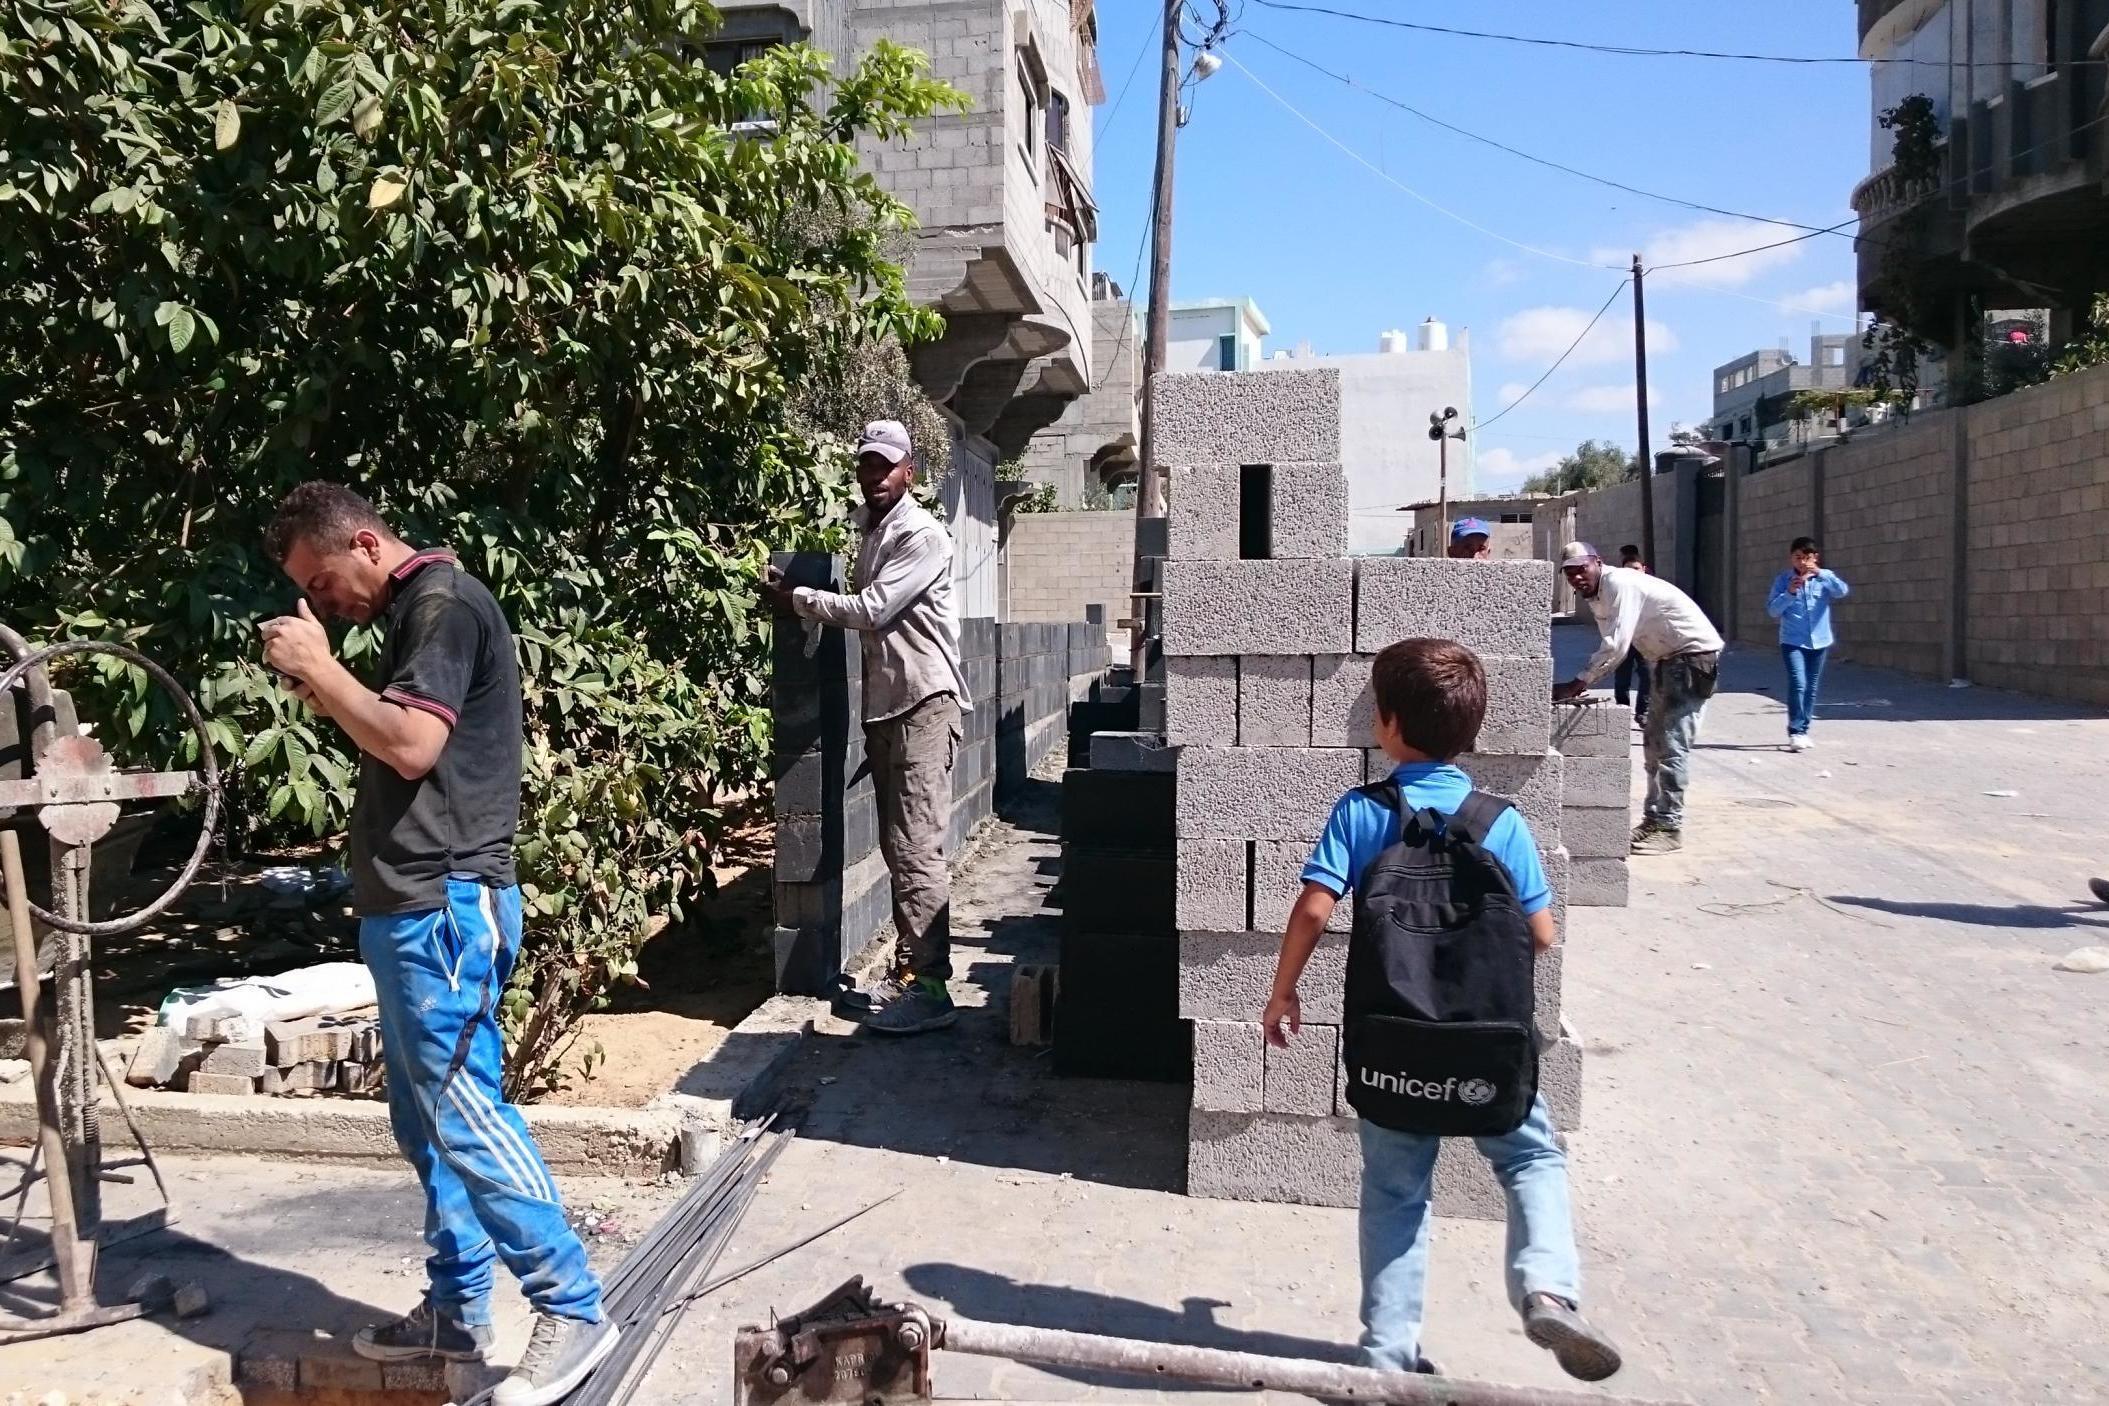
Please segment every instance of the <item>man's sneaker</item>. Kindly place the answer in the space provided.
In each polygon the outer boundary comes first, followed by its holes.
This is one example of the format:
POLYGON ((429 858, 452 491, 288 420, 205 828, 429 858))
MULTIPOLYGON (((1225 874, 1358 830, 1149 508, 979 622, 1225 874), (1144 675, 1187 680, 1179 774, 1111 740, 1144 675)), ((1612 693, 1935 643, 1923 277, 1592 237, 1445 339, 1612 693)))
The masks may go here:
POLYGON ((571 1393, 616 1346, 620 1331, 609 1321, 594 1323, 544 1313, 538 1314, 528 1343, 516 1368, 492 1391, 492 1406, 550 1406, 571 1393))
POLYGON ((1681 830, 1658 822, 1651 822, 1654 826, 1644 834, 1637 830, 1631 848, 1634 853, 1647 854, 1671 853, 1682 849, 1681 830))
POLYGON ((1632 844, 1636 845, 1658 833, 1663 829, 1662 823, 1653 817, 1648 817, 1632 829, 1630 839, 1632 844))
POLYGON ((874 979, 863 989, 851 988, 840 993, 836 999, 836 1007, 847 1017, 861 1021, 903 994, 909 988, 909 981, 896 973, 888 973, 874 979))
POLYGON ((950 1027, 956 1022, 957 1010, 948 993, 941 987, 919 981, 864 1019, 863 1027, 875 1033, 889 1035, 912 1035, 950 1027))
POLYGON ((2088 887, 2097 901, 2109 905, 2109 881, 2102 878, 2091 878, 2088 882, 2088 887))
POLYGON ((1614 1344, 1579 1315, 1574 1305, 1549 1294, 1535 1293, 1528 1296, 1523 1307, 1524 1331, 1531 1342, 1552 1352, 1562 1369, 1577 1379, 1593 1382, 1603 1380, 1619 1372, 1623 1358, 1614 1344))
POLYGON ((1806 733, 1790 735, 1788 746, 1790 751, 1799 753, 1809 750, 1814 746, 1813 739, 1806 733))
POLYGON ((494 1339, 491 1327, 486 1324, 468 1324, 443 1311, 436 1311, 428 1298, 406 1315, 392 1322, 360 1329, 353 1338, 352 1348, 358 1356, 375 1361, 399 1361, 424 1358, 438 1358, 452 1361, 481 1362, 494 1339))

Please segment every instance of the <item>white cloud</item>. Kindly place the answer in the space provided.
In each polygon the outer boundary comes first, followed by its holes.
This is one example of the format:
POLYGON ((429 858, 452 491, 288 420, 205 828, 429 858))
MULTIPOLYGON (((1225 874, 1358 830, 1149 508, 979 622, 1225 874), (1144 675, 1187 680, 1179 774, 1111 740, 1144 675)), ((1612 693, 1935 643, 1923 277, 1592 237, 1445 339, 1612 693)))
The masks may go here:
POLYGON ((1526 478, 1556 466, 1563 456, 1555 451, 1519 459, 1509 448, 1499 447, 1481 451, 1476 458, 1476 491, 1483 493, 1517 492, 1526 478))
MULTIPOLYGON (((1551 363, 1568 350, 1589 324, 1594 310, 1562 306, 1541 306, 1523 310, 1505 319, 1496 330, 1496 349, 1503 358, 1513 361, 1551 363)), ((1568 358, 1568 365, 1604 364, 1632 358, 1632 319, 1615 308, 1605 312, 1568 358)), ((1647 326, 1650 357, 1678 349, 1678 339, 1669 327, 1650 318, 1647 326)))
POLYGON ((1501 385, 1496 393, 1496 408, 1505 407, 1522 398, 1530 389, 1529 384, 1524 382, 1509 382, 1501 385))
MULTIPOLYGON (((1781 267, 1801 257, 1806 242, 1780 244, 1795 237, 1796 231, 1788 227, 1731 219, 1703 219, 1687 225, 1658 230, 1642 241, 1640 254, 1652 273, 1658 266, 1713 260, 1664 272, 1664 276, 1679 281, 1739 287, 1769 269, 1781 267), (1736 257, 1722 258, 1745 250, 1755 250, 1736 257)), ((1596 262, 1616 264, 1629 260, 1632 250, 1606 246, 1593 250, 1590 256, 1596 262)))
MULTIPOLYGON (((1565 408, 1580 413, 1605 414, 1632 414, 1635 408, 1634 387, 1632 383, 1595 385, 1579 388, 1567 395, 1563 401, 1565 408)), ((1651 407, 1660 403, 1662 397, 1658 388, 1650 386, 1649 401, 1651 407)))
POLYGON ((1507 287, 1522 281, 1526 276, 1526 271, 1520 260, 1507 258, 1496 258, 1489 261, 1482 269, 1482 279, 1488 287, 1507 287))
POLYGON ((1789 295, 1781 301, 1794 307, 1816 313, 1851 314, 1857 309, 1858 291, 1856 283, 1851 280, 1839 280, 1789 295))

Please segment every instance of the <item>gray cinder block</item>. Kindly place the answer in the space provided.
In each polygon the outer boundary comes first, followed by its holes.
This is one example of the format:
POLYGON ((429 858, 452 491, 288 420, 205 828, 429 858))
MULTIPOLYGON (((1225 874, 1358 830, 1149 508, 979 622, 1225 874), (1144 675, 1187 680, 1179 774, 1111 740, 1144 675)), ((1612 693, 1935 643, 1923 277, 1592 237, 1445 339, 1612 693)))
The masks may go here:
POLYGON ((1174 746, 1196 745, 1220 747, 1233 745, 1238 735, 1239 661, 1234 657, 1203 657, 1173 656, 1165 659, 1165 731, 1168 743, 1174 746))
POLYGON ((1599 907, 1625 907, 1629 901, 1629 868, 1626 860, 1611 858, 1576 858, 1571 863, 1568 902, 1574 906, 1599 907))
POLYGON ((1362 754, 1350 749, 1186 747, 1181 753, 1175 808, 1175 832, 1183 837, 1312 840, 1319 835, 1337 799, 1361 782, 1362 754))
POLYGON ((1339 1034, 1336 1026, 1305 1021, 1299 1033, 1292 1035, 1286 1048, 1264 1045, 1263 1028, 1254 1027, 1261 1032, 1265 1059, 1265 1085, 1263 1107, 1266 1111, 1321 1117, 1332 1115, 1334 1105, 1339 1034))
POLYGON ((1312 741, 1312 659, 1306 655, 1242 657, 1238 662, 1238 744, 1247 747, 1308 747, 1312 741))
POLYGON ((1539 841, 1542 849, 1560 844, 1560 814, 1563 791, 1564 760, 1558 753, 1543 751, 1532 754, 1492 754, 1479 751, 1456 759, 1477 788, 1510 800, 1539 841))
POLYGON ((1571 856, 1580 859, 1624 859, 1629 853, 1632 822, 1627 806, 1621 805, 1615 808, 1567 806, 1563 809, 1561 829, 1563 840, 1571 856))
POLYGON ((1542 1039, 1549 1041, 1558 1038, 1560 1031, 1563 973, 1565 945, 1564 941, 1551 948, 1537 952, 1534 963, 1534 991, 1535 999, 1534 1022, 1542 1039))
POLYGON ((1332 560, 1168 561, 1163 570, 1164 648, 1170 655, 1288 654, 1346 654, 1352 646, 1354 560, 1340 557, 1332 560))
POLYGON ((1348 548, 1349 494, 1343 466, 1333 462, 1276 462, 1271 463, 1270 545, 1272 558, 1314 560, 1346 557, 1348 548))
POLYGON ((1551 724, 1552 664, 1550 658, 1526 659, 1482 656, 1488 695, 1486 713, 1474 751, 1483 754, 1539 754, 1547 749, 1551 724))
POLYGON ((1565 760, 1562 781, 1563 804, 1576 806, 1625 807, 1630 805, 1632 765, 1629 757, 1570 756, 1565 760))
POLYGON ((197 1053, 201 1048, 197 1043, 186 1040, 171 1026, 157 1025, 148 1028, 142 1035, 128 1063, 125 1078, 128 1084, 139 1087, 157 1087, 175 1080, 187 1056, 197 1053))
POLYGON ((1263 1107, 1266 1071, 1261 1028, 1256 1022, 1194 1021, 1193 1048, 1194 1073, 1192 1100, 1193 1108, 1229 1112, 1257 1112, 1263 1107))
POLYGON ((1633 741, 1631 708, 1609 702, 1584 706, 1563 706, 1556 710, 1552 727, 1552 745, 1568 757, 1621 757, 1630 759, 1633 741))
MULTIPOLYGON (((1302 841, 1258 841, 1253 844, 1252 903, 1250 926, 1255 932, 1284 933, 1292 908, 1303 891, 1302 869, 1310 856, 1312 844, 1302 841)), ((1345 932, 1352 928, 1352 895, 1337 902, 1327 925, 1328 931, 1345 932)))
POLYGON ((254 1095, 257 1091, 258 1080, 256 1076, 247 1076, 236 1074, 210 1074, 198 1069, 189 1074, 185 1087, 188 1092, 199 1094, 238 1095, 254 1095))
POLYGON ((1583 1051, 1574 1039, 1560 1038, 1541 1051, 1539 1065, 1539 1094, 1544 1099, 1556 1130, 1569 1131, 1582 1127, 1582 1095, 1583 1051))
POLYGON ((1166 516, 1170 556, 1183 560, 1236 560, 1240 555, 1240 469, 1234 464, 1171 465, 1167 471, 1169 501, 1166 516))
POLYGON ((1244 931, 1251 925, 1248 895, 1248 842, 1241 840, 1209 840, 1182 838, 1176 841, 1175 886, 1175 924, 1181 929, 1244 931))
POLYGON ((1178 753, 1177 747, 1166 745, 1162 738, 1154 734, 1138 732, 1104 732, 1092 734, 1089 743, 1089 769, 1103 771, 1162 772, 1175 770, 1178 753))
MULTIPOLYGON (((1551 715, 1551 661, 1484 656, 1480 657, 1488 688, 1485 714, 1473 755, 1541 755, 1548 749, 1551 715)), ((1371 682, 1374 661, 1371 655, 1319 657, 1313 661, 1313 745, 1346 746, 1375 749, 1375 705, 1371 682)))
POLYGON ((1554 574, 1550 561, 1460 561, 1444 558, 1367 557, 1358 560, 1355 653, 1373 653, 1398 640, 1420 637, 1451 639, 1481 654, 1533 659, 1551 657, 1550 621, 1554 574))
POLYGON ((264 1042, 260 1040, 254 1042, 217 1044, 207 1047, 198 1068, 207 1074, 240 1076, 253 1079, 261 1075, 269 1065, 264 1042))
MULTIPOLYGON (((1256 1022, 1265 1008, 1271 989, 1282 938, 1274 933, 1183 931, 1180 936, 1180 1018, 1256 1022)), ((1327 934, 1319 943, 1298 985, 1305 1020, 1338 1025, 1341 1016, 1346 970, 1347 934, 1327 934)))
POLYGON ((1272 464, 1303 461, 1337 463, 1341 456, 1341 382, 1338 370, 1316 368, 1253 372, 1159 374, 1153 388, 1155 449, 1160 462, 1172 464, 1272 464))

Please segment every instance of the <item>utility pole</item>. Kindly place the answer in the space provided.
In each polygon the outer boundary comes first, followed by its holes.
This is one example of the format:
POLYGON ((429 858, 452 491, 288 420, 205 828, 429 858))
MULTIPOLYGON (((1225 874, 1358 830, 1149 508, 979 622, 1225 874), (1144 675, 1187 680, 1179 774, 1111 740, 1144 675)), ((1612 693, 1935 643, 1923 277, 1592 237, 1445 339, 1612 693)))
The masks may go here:
POLYGON ((1179 120, 1180 62, 1179 17, 1184 0, 1164 0, 1162 23, 1162 61, 1151 241, 1152 255, 1141 407, 1141 455, 1137 479, 1136 522, 1164 515, 1156 457, 1154 390, 1156 376, 1163 371, 1167 358, 1175 149, 1179 120))
POLYGON ((1631 274, 1634 293, 1634 319, 1638 445, 1637 454, 1640 474, 1642 527, 1641 544, 1644 559, 1650 572, 1670 577, 1656 557, 1653 470, 1650 442, 1644 288, 1644 270, 1640 253, 1632 257, 1631 274))

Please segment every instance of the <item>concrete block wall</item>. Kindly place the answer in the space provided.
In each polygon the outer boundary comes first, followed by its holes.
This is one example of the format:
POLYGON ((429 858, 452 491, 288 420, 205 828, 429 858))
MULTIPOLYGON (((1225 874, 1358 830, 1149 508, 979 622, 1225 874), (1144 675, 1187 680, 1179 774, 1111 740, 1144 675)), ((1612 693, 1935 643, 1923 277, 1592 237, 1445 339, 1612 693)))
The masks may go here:
POLYGON ((1127 634, 1116 623, 1130 614, 1129 596, 1134 566, 1135 518, 1132 510, 1017 514, 1011 519, 1001 558, 1003 620, 1071 623, 1088 618, 1091 606, 1099 606, 1108 639, 1116 637, 1125 645, 1127 634))
MULTIPOLYGON (((1300 986, 1307 1025, 1287 1051, 1265 1049, 1259 1026, 1284 928, 1312 844, 1341 795, 1389 766, 1373 748, 1372 655, 1397 639, 1420 636, 1455 638, 1479 651, 1489 676, 1490 708, 1477 753, 1462 762, 1481 787, 1511 798, 1534 830, 1563 919, 1573 864, 1562 839, 1568 800, 1564 758, 1552 748, 1550 616, 1556 574, 1548 561, 1465 562, 1346 556, 1347 499, 1338 466, 1339 390, 1335 372, 1169 375, 1158 381, 1159 435, 1170 470, 1169 553, 1162 568, 1165 730, 1177 758, 1175 916, 1180 932, 1180 1015, 1194 1022, 1195 1083, 1189 1122, 1188 1190, 1195 1195, 1353 1205, 1359 1186, 1359 1142, 1340 1088, 1339 1033, 1351 904, 1341 904, 1300 986), (1264 525, 1246 519, 1263 508, 1246 470, 1267 465, 1264 525)), ((1548 1040, 1544 1086, 1568 1129, 1579 1119, 1580 1048, 1559 1036, 1560 950, 1540 959, 1538 1024, 1548 1040)), ((1436 1202, 1443 1213, 1501 1216, 1503 1197, 1477 1157, 1446 1160, 1436 1202)), ((1582 770, 1574 800, 1604 797, 1625 752, 1582 770)), ((1610 805, 1577 811, 1592 849, 1609 850, 1610 805)))
MULTIPOLYGON (((776 818, 774 955, 778 991, 823 995, 863 949, 890 927, 892 890, 878 842, 878 811, 863 731, 861 650, 855 634, 793 619, 778 619, 772 642, 772 705, 776 727, 771 767, 776 818)), ((1065 735, 1067 709, 1111 663, 1106 639, 1099 626, 1082 622, 1002 625, 984 616, 960 621, 962 665, 976 706, 963 717, 945 845, 951 856, 1065 735)), ((840 559, 811 554, 779 554, 774 562, 793 583, 840 590, 844 574, 840 559)))

